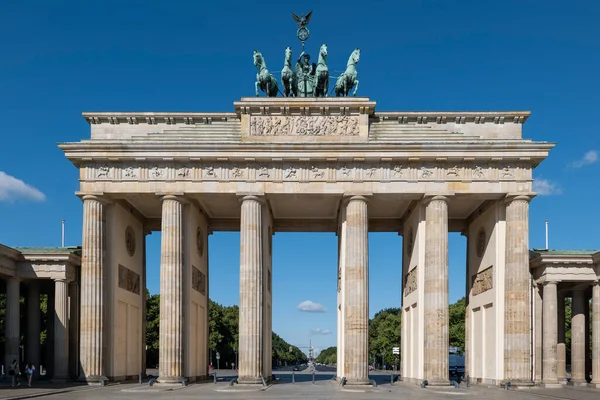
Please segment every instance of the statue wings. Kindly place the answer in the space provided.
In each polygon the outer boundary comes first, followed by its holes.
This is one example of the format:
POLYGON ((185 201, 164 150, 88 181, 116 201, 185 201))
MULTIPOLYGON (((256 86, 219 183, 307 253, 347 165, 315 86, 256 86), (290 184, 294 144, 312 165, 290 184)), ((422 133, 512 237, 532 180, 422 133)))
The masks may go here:
POLYGON ((296 22, 300 27, 304 26, 308 24, 312 15, 312 9, 310 12, 306 14, 306 16, 303 15, 302 17, 297 16, 296 14, 292 12, 292 16, 296 22))

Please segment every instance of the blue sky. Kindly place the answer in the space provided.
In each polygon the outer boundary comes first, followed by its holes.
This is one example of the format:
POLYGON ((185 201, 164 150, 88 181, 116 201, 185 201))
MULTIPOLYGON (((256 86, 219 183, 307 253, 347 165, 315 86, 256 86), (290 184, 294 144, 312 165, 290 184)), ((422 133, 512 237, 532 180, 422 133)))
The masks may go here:
MULTIPOLYGON (((315 58, 321 43, 329 44, 329 69, 343 69, 351 50, 361 48, 359 95, 378 101, 377 110, 530 110, 533 114, 524 127, 524 136, 535 140, 559 142, 549 157, 533 173, 540 195, 530 204, 531 247, 544 247, 544 220, 549 219, 551 248, 600 248, 598 200, 600 194, 598 153, 600 146, 597 118, 600 101, 600 27, 596 20, 600 12, 600 3, 594 1, 514 0, 493 1, 463 0, 336 2, 310 0, 298 3, 264 2, 230 2, 105 0, 101 2, 24 0, 0 5, 0 88, 0 243, 12 246, 60 246, 60 219, 67 219, 67 245, 81 244, 82 203, 72 194, 78 189, 78 170, 67 161, 55 143, 89 138, 89 127, 80 114, 84 111, 233 111, 232 101, 253 94, 255 71, 252 61, 253 49, 261 50, 271 71, 281 70, 285 47, 291 45, 296 56, 301 50, 290 11, 301 13, 314 9, 307 50, 315 58)), ((305 234, 277 233, 274 238, 274 330, 294 345, 307 345, 310 338, 317 349, 335 344, 336 316, 335 312, 337 239, 334 234, 305 234), (303 300, 322 304, 324 312, 301 312, 296 308, 303 300)), ((370 234, 370 285, 371 313, 400 304, 400 280, 401 238, 394 234, 370 234)), ((238 233, 217 233, 210 237, 211 298, 226 305, 238 303, 239 272, 238 233)), ((450 235, 450 301, 463 296, 465 241, 457 234, 450 235)), ((158 291, 160 235, 155 233, 148 238, 149 289, 158 291)))

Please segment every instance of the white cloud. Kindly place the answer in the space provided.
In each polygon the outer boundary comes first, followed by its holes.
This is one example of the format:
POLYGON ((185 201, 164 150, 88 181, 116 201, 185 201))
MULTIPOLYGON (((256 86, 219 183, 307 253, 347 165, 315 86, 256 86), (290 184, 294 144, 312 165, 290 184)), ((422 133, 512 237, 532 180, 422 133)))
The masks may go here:
POLYGON ((540 195, 546 195, 561 194, 562 191, 558 185, 549 180, 543 179, 534 179, 533 184, 533 191, 538 193, 540 195))
POLYGON ((20 199, 36 201, 44 201, 46 198, 44 194, 37 189, 16 178, 1 171, 0 172, 0 201, 12 202, 20 199))
POLYGON ((313 302, 309 300, 300 303, 297 307, 298 310, 306 312, 325 312, 325 307, 321 304, 313 302))
POLYGON ((328 335, 332 334, 332 331, 330 330, 318 328, 316 329, 311 330, 311 335, 328 335))
POLYGON ((596 163, 598 160, 598 152, 595 150, 589 150, 591 151, 586 152, 582 158, 572 163, 571 166, 574 168, 578 168, 596 163))

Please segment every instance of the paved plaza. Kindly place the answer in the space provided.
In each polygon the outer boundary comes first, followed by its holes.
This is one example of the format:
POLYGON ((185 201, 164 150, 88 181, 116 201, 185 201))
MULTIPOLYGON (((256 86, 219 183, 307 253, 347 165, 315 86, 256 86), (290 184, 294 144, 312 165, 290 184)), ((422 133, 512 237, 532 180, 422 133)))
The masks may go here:
POLYGON ((174 387, 168 388, 130 383, 112 384, 106 387, 95 386, 61 387, 26 387, 12 388, 4 383, 0 388, 0 400, 20 399, 43 396, 48 399, 84 399, 88 400, 99 399, 142 399, 146 400, 159 399, 196 399, 200 398, 221 399, 241 399, 245 400, 264 399, 422 399, 451 399, 456 398, 525 400, 530 399, 568 399, 587 400, 597 399, 598 390, 586 388, 545 389, 541 388, 508 391, 495 387, 473 386, 469 388, 463 387, 456 389, 440 389, 432 388, 422 389, 416 386, 398 382, 393 385, 384 382, 389 375, 371 376, 381 383, 369 390, 340 389, 328 376, 321 374, 313 385, 311 374, 295 374, 299 378, 294 385, 291 381, 291 374, 281 374, 279 382, 264 390, 253 388, 248 389, 238 386, 230 387, 227 379, 219 380, 217 384, 211 383, 197 384, 186 387, 174 387))

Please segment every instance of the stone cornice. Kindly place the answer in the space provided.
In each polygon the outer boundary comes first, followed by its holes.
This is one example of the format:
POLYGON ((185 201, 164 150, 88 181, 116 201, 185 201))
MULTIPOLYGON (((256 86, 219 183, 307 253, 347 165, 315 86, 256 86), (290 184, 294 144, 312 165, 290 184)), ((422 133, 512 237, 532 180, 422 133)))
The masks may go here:
POLYGON ((196 124, 209 124, 213 122, 239 121, 237 114, 233 112, 138 112, 83 112, 82 115, 90 125, 101 124, 126 124, 135 125, 142 124, 155 125, 159 123, 165 123, 170 125, 179 124, 191 125, 196 124))
POLYGON ((569 266, 594 265, 594 255, 589 254, 579 255, 562 255, 542 254, 530 260, 530 268, 546 267, 569 266))
POLYGON ((437 111, 423 112, 415 111, 411 112, 399 111, 391 112, 377 112, 372 117, 384 121, 397 121, 402 124, 413 123, 421 124, 434 123, 441 124, 450 123, 463 124, 467 123, 482 124, 503 124, 514 123, 523 124, 532 113, 529 111, 483 111, 479 112, 467 111, 462 112, 448 111, 437 111))
POLYGON ((475 158, 479 160, 488 158, 499 161, 508 160, 530 162, 535 158, 544 159, 555 144, 550 142, 512 141, 482 141, 478 143, 455 142, 451 143, 342 143, 303 143, 301 147, 297 144, 281 143, 222 143, 218 144, 180 141, 124 142, 120 140, 95 140, 58 144, 69 159, 81 159, 134 158, 147 157, 155 160, 160 158, 150 156, 158 151, 162 153, 160 159, 168 158, 168 152, 179 153, 172 158, 182 159, 198 157, 241 158, 250 156, 242 153, 249 153, 253 159, 260 153, 265 160, 272 157, 297 158, 300 149, 302 158, 331 158, 331 152, 346 153, 350 159, 354 152, 366 153, 370 158, 408 158, 418 162, 419 158, 428 159, 476 160, 473 156, 465 157, 464 151, 485 153, 475 158), (183 157, 180 152, 185 152, 188 156, 183 157), (508 151, 512 156, 505 156, 508 151))
POLYGON ((530 111, 504 111, 476 112, 466 111, 462 112, 438 111, 418 112, 414 111, 374 112, 375 102, 358 102, 339 105, 335 107, 330 103, 299 105, 289 100, 285 103, 275 105, 257 102, 234 103, 236 107, 236 112, 85 112, 81 114, 90 125, 109 124, 113 125, 122 124, 138 125, 142 124, 155 125, 163 122, 170 125, 181 124, 187 125, 202 124, 209 124, 216 122, 240 121, 240 114, 273 115, 323 115, 352 113, 357 114, 369 114, 370 118, 379 121, 396 121, 401 124, 425 124, 432 123, 443 124, 447 123, 464 124, 470 123, 479 124, 506 124, 513 123, 524 124, 530 115, 530 111))

